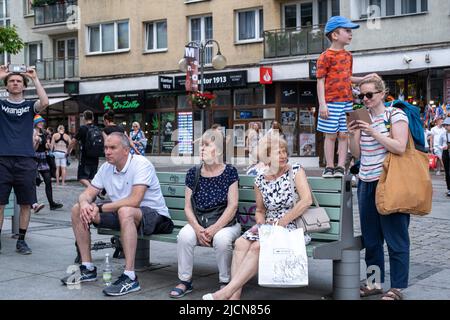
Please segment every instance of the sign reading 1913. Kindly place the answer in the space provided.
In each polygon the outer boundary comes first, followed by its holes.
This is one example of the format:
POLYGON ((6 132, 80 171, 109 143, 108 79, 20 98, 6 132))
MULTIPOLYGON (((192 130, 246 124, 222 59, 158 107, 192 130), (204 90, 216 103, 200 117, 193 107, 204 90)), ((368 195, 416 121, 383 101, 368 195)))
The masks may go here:
MULTIPOLYGON (((204 89, 209 90, 223 88, 234 88, 245 87, 247 84, 247 71, 236 71, 232 72, 223 72, 203 74, 204 89)), ((175 76, 175 90, 183 90, 185 86, 186 76, 175 76)), ((199 85, 202 80, 201 77, 198 81, 199 85)))
POLYGON ((110 110, 133 110, 138 108, 142 103, 142 99, 140 94, 136 92, 136 93, 111 94, 107 94, 103 97, 102 102, 105 111, 110 110))

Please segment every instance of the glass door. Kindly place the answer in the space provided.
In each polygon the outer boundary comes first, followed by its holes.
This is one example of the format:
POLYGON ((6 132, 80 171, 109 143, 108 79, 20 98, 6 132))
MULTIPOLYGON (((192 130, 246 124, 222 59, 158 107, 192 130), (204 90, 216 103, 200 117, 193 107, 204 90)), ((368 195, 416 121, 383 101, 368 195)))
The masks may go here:
POLYGON ((77 48, 77 43, 76 38, 72 38, 68 39, 62 39, 56 41, 56 53, 55 66, 56 78, 72 78, 76 76, 76 72, 77 68, 76 64, 77 48))

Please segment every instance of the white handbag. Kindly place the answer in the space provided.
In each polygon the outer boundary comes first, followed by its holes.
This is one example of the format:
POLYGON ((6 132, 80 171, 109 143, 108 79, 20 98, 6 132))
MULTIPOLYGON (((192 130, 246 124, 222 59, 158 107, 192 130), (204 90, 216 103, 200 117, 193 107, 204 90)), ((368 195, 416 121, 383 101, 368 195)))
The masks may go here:
POLYGON ((304 239, 303 230, 297 229, 290 231, 286 228, 276 225, 265 224, 259 227, 259 235, 260 247, 258 277, 258 285, 266 287, 278 287, 282 288, 297 287, 308 286, 308 261, 304 239))
MULTIPOLYGON (((330 219, 325 209, 319 206, 319 204, 314 194, 311 189, 311 194, 315 207, 311 207, 306 210, 302 215, 296 218, 295 222, 298 228, 302 228, 305 233, 310 233, 325 232, 331 228, 330 219)), ((289 172, 289 176, 291 188, 294 198, 294 207, 297 202, 299 197, 294 187, 294 178, 292 170, 292 167, 290 167, 289 172)))

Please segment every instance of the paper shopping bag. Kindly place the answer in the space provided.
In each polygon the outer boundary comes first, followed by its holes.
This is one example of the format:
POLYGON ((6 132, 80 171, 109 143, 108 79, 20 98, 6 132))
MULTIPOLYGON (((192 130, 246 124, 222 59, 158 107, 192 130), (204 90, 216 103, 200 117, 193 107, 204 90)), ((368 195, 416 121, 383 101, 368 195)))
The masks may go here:
POLYGON ((308 262, 303 230, 301 228, 291 231, 283 227, 270 225, 262 225, 259 229, 260 246, 258 284, 265 287, 279 287, 283 288, 296 287, 308 286, 308 262))

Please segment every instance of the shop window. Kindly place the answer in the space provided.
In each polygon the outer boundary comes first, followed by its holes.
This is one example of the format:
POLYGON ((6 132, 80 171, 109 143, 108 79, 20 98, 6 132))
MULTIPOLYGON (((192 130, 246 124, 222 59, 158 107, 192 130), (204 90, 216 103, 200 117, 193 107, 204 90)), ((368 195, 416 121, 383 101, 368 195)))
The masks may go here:
POLYGON ((231 99, 231 92, 228 90, 222 90, 218 91, 214 91, 214 93, 216 96, 216 98, 214 104, 217 106, 229 106, 232 104, 231 99))
POLYGON ((264 92, 263 88, 247 88, 245 89, 239 89, 234 91, 235 105, 237 106, 242 105, 246 105, 263 104, 264 98, 264 92))
POLYGON ((161 108, 174 108, 176 104, 175 96, 162 96, 160 97, 159 106, 161 108))
POLYGON ((309 156, 316 156, 315 123, 315 118, 314 116, 315 108, 283 107, 281 111, 281 123, 283 134, 288 145, 288 151, 290 155, 309 156))
POLYGON ((160 129, 161 145, 161 153, 166 154, 170 154, 175 145, 176 141, 172 141, 172 134, 176 128, 175 119, 175 112, 168 112, 166 113, 161 113, 160 117, 161 121, 160 129))
POLYGON ((191 108, 191 107, 187 98, 187 95, 178 95, 177 98, 177 105, 178 109, 187 109, 191 108))

